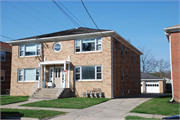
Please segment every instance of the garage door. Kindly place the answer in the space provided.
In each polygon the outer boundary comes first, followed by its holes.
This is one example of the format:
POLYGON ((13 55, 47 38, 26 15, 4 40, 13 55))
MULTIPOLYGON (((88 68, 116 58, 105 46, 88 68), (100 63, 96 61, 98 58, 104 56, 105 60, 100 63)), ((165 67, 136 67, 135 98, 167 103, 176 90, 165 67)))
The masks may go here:
POLYGON ((146 82, 146 93, 159 93, 159 81, 155 82, 146 82))

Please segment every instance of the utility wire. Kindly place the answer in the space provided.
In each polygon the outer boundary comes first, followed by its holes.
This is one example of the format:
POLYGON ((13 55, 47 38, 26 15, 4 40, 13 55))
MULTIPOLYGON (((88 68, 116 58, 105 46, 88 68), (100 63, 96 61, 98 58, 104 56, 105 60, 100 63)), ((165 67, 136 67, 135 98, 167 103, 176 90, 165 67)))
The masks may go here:
POLYGON ((57 29, 60 29, 58 28, 53 26, 46 22, 45 22, 38 18, 34 16, 23 10, 17 7, 9 2, 5 0, 7 3, 16 8, 20 10, 21 11, 22 11, 32 17, 48 25, 57 29))
POLYGON ((28 5, 24 2, 20 0, 17 0, 20 2, 32 9, 43 16, 52 21, 66 28, 68 27, 63 26, 65 25, 60 24, 52 19, 43 14, 35 9, 28 5))
POLYGON ((42 34, 43 33, 44 35, 44 33, 34 29, 23 24, 14 20, 7 17, 3 15, 0 15, 3 17, 10 20, 23 26, 35 31, 42 34))
POLYGON ((1 36, 5 38, 11 39, 14 40, 12 38, 2 35, 0 35, 1 36))

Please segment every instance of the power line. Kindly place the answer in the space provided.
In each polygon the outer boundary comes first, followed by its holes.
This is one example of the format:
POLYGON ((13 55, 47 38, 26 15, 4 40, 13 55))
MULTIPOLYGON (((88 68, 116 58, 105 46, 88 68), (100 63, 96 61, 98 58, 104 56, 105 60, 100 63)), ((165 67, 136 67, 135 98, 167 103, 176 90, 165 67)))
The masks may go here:
POLYGON ((23 26, 28 28, 37 32, 41 33, 45 34, 44 33, 34 29, 23 24, 14 20, 7 17, 3 15, 0 15, 3 17, 17 23, 23 26))
POLYGON ((12 38, 2 35, 0 35, 1 36, 5 38, 11 39, 14 40, 12 38))
POLYGON ((20 2, 32 9, 43 16, 56 23, 66 28, 68 27, 66 27, 63 25, 62 25, 50 18, 40 12, 28 5, 24 2, 20 0, 18 1, 20 2))
POLYGON ((5 0, 7 3, 16 8, 20 10, 21 11, 22 11, 32 17, 48 25, 57 29, 60 29, 58 28, 53 26, 48 23, 47 23, 36 17, 21 9, 15 6, 9 2, 8 2, 5 0))

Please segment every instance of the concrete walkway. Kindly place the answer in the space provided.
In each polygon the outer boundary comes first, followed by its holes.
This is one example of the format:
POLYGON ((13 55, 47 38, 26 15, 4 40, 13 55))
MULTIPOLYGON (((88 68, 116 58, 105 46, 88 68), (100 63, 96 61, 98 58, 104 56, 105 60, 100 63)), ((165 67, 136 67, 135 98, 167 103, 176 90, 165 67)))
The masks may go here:
MULTIPOLYGON (((142 103, 154 97, 156 97, 165 94, 142 94, 140 95, 135 95, 130 97, 126 97, 122 98, 114 99, 108 101, 88 108, 82 109, 71 109, 55 108, 51 108, 33 107, 29 107, 19 106, 19 105, 28 103, 32 102, 41 101, 44 99, 31 99, 28 101, 17 103, 6 105, 2 105, 0 108, 7 108, 26 109, 36 109, 41 110, 39 109, 46 110, 51 110, 69 112, 65 115, 58 115, 47 119, 54 120, 58 120, 62 119, 69 120, 107 120, 125 120, 125 117, 129 115, 134 116, 139 116, 149 118, 158 118, 167 117, 165 116, 158 115, 144 114, 134 113, 130 113, 128 112, 142 103)), ((22 119, 25 120, 25 118, 22 119)))

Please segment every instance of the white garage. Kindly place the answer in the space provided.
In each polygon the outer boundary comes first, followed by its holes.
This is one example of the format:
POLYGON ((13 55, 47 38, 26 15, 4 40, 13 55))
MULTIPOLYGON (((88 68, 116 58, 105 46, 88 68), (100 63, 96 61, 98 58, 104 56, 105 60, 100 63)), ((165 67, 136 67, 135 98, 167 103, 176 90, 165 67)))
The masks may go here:
POLYGON ((160 90, 159 85, 159 81, 154 81, 152 82, 145 82, 146 85, 145 88, 146 93, 159 93, 160 92, 159 88, 160 90))

